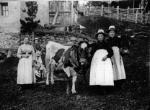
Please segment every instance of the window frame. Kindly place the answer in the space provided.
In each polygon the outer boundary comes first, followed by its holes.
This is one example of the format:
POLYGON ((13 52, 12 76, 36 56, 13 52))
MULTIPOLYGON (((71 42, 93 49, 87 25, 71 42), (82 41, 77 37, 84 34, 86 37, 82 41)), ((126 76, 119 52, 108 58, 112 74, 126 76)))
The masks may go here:
POLYGON ((0 5, 1 9, 0 8, 1 11, 1 16, 8 16, 9 14, 8 3, 0 3, 1 7, 0 5))

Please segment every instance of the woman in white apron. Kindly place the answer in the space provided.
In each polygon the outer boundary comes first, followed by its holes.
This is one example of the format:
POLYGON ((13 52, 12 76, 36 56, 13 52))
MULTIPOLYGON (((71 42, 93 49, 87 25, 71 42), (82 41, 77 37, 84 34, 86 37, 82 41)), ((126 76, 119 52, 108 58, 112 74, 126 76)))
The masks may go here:
MULTIPOLYGON (((115 26, 110 26, 108 30, 107 31, 109 38, 108 42, 109 42, 113 50, 114 55, 113 55, 111 59, 113 64, 113 70, 114 80, 116 81, 126 79, 126 74, 125 72, 123 60, 121 54, 120 55, 121 42, 120 38, 116 35, 116 31, 115 26)), ((122 83, 120 82, 119 82, 120 84, 122 83)))
POLYGON ((17 72, 17 84, 21 86, 21 89, 23 89, 27 87, 29 85, 33 84, 35 81, 35 75, 34 77, 32 66, 33 68, 33 63, 35 59, 35 54, 33 46, 29 44, 29 39, 27 35, 24 39, 24 44, 21 45, 18 49, 17 56, 19 59, 18 67, 17 72))
POLYGON ((110 46, 104 39, 105 36, 106 38, 106 33, 105 35, 104 30, 100 29, 99 29, 95 36, 96 37, 98 41, 97 42, 92 50, 92 52, 94 55, 92 59, 90 71, 90 86, 101 86, 105 87, 110 86, 114 86, 113 72, 111 60, 110 58, 112 57, 113 53, 113 52, 110 46))

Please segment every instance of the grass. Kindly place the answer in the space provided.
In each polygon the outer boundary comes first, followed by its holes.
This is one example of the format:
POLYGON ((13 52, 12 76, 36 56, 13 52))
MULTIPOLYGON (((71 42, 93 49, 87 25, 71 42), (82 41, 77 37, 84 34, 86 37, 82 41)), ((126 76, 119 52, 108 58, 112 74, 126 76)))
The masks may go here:
POLYGON ((150 61, 149 60, 149 41, 144 39, 134 38, 134 44, 131 44, 130 52, 131 53, 123 58, 127 77, 122 87, 122 89, 118 90, 116 90, 107 95, 103 95, 99 93, 96 92, 97 89, 93 88, 89 88, 89 86, 84 84, 83 81, 82 77, 79 75, 77 82, 77 86, 76 86, 78 94, 74 95, 71 95, 69 98, 66 94, 66 82, 61 81, 57 81, 55 85, 46 87, 45 84, 43 84, 35 85, 35 88, 30 89, 22 91, 19 91, 19 87, 16 83, 16 70, 14 69, 17 65, 17 59, 13 60, 12 59, 8 60, 8 62, 4 64, 0 64, 0 110, 147 110, 149 102, 150 97, 149 96, 149 67, 145 64, 150 61))

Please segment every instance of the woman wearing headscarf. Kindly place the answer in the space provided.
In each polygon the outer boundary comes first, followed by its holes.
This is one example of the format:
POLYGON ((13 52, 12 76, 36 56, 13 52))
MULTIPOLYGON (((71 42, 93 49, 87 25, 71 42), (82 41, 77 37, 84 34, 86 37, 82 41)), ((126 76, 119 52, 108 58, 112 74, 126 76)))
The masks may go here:
POLYGON ((114 54, 111 59, 113 64, 113 69, 114 79, 115 81, 119 80, 126 79, 125 68, 124 70, 124 65, 122 57, 120 53, 121 44, 121 40, 116 34, 117 30, 116 32, 115 26, 110 26, 108 30, 106 32, 108 33, 108 37, 109 37, 108 41, 110 44, 112 48, 114 54))
POLYGON ((33 64, 35 60, 35 52, 33 46, 29 44, 29 40, 28 36, 25 36, 24 41, 24 42, 18 49, 17 56, 19 59, 18 67, 17 72, 17 84, 21 86, 21 89, 25 89, 23 88, 27 87, 35 82, 35 75, 33 73, 33 64))
POLYGON ((106 37, 106 33, 105 35, 104 30, 100 29, 99 29, 97 33, 96 32, 95 36, 97 40, 97 42, 95 44, 94 48, 93 48, 91 53, 94 54, 92 59, 90 71, 90 85, 92 86, 97 85, 106 87, 107 86, 114 86, 113 72, 111 60, 110 58, 112 57, 113 53, 113 51, 111 47, 104 39, 106 37))

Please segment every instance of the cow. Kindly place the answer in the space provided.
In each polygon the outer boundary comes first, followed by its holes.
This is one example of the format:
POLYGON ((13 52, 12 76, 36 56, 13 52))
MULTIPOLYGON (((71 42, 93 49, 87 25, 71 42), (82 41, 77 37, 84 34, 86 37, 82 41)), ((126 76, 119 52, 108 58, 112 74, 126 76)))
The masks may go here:
MULTIPOLYGON (((77 72, 78 74, 80 70, 84 68, 81 68, 89 63, 87 63, 88 53, 88 42, 84 41, 80 41, 78 44, 78 45, 69 46, 65 46, 61 44, 57 43, 53 41, 49 41, 47 45, 46 46, 46 54, 45 61, 47 73, 46 80, 46 85, 49 85, 49 73, 51 76, 51 83, 53 86, 54 82, 54 70, 57 70, 62 69, 66 74, 68 78, 72 77, 72 87, 71 91, 73 95, 74 94, 76 93, 75 85, 77 78, 77 72)), ((67 93, 69 96, 69 85, 67 81, 67 93)))

